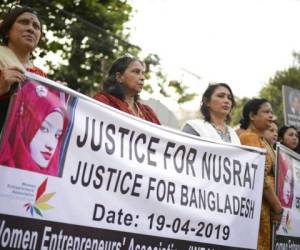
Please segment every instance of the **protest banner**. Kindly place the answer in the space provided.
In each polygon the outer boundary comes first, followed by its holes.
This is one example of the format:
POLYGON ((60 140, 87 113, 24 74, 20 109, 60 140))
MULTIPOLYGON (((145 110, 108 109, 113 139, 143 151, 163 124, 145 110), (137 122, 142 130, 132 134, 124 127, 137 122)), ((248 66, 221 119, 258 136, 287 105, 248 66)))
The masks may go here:
POLYGON ((278 143, 277 150, 276 192, 278 196, 284 211, 282 218, 281 223, 277 231, 273 230, 273 249, 279 250, 292 249, 300 249, 300 155, 296 153, 288 148, 278 143))
MULTIPOLYGON (((124 249, 132 250, 256 249, 257 244, 264 171, 265 151, 261 149, 202 140, 197 137, 150 123, 107 106, 48 80, 31 74, 27 74, 28 80, 18 92, 23 95, 16 94, 10 112, 2 135, 1 150, 9 149, 11 157, 18 158, 13 160, 0 161, 0 233, 0 248, 27 249, 124 249), (27 98, 23 96, 29 93, 28 89, 42 97, 51 96, 51 100, 57 107, 48 108, 52 113, 46 112, 38 118, 26 119, 18 137, 13 137, 10 127, 16 124, 14 114, 19 117, 28 109, 23 99, 34 99, 32 94, 27 98), (32 150, 36 137, 31 126, 45 133, 49 133, 56 138, 50 154, 41 150, 32 150), (11 139, 20 140, 23 135, 25 140, 24 146, 29 146, 28 157, 32 156, 31 165, 38 161, 38 167, 24 166, 17 156, 13 154, 21 143, 14 144, 11 139), (43 125, 27 125, 33 121, 43 125), (52 165, 51 171, 45 170, 52 165), (22 110, 18 110, 21 104, 22 110)), ((47 107, 38 99, 30 104, 36 107, 32 112, 38 116, 39 107, 47 107)), ((40 146, 51 141, 50 136, 45 140, 41 139, 40 146)))
POLYGON ((300 129, 300 90, 283 85, 282 88, 283 101, 284 113, 284 119, 286 124, 292 125, 299 129, 300 129))

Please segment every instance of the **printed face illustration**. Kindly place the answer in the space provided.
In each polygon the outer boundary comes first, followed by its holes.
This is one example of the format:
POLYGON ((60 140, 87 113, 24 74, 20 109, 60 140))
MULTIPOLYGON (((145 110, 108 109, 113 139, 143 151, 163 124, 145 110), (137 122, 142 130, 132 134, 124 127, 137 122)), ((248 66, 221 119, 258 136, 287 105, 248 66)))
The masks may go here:
POLYGON ((291 198, 292 190, 292 173, 291 169, 288 169, 284 179, 283 190, 283 199, 286 204, 288 204, 291 198))
POLYGON ((294 112, 298 113, 300 110, 300 98, 299 96, 295 95, 292 100, 291 106, 294 110, 294 112))
POLYGON ((49 114, 42 123, 40 127, 32 139, 30 143, 30 151, 32 158, 39 166, 43 168, 47 168, 49 163, 53 157, 63 129, 63 117, 61 113, 56 111, 49 114))

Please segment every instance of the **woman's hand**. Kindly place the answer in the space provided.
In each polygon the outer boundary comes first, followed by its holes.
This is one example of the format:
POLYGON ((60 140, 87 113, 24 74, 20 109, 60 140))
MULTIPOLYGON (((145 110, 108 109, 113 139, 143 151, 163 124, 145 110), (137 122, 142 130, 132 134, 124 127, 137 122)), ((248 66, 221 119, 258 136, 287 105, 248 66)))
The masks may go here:
POLYGON ((283 210, 284 211, 282 207, 280 211, 272 211, 271 214, 271 219, 272 223, 275 225, 276 230, 278 229, 281 223, 282 218, 283 214, 283 210))
POLYGON ((19 71, 18 69, 13 67, 13 68, 2 69, 0 72, 0 95, 4 95, 4 94, 8 93, 12 85, 15 83, 23 82, 25 79, 25 78, 24 74, 19 71))
POLYGON ((275 225, 276 229, 279 227, 281 220, 283 212, 283 209, 279 200, 277 196, 271 187, 270 183, 265 179, 265 180, 263 192, 263 196, 264 198, 268 203, 271 208, 272 213, 271 214, 271 222, 275 225))

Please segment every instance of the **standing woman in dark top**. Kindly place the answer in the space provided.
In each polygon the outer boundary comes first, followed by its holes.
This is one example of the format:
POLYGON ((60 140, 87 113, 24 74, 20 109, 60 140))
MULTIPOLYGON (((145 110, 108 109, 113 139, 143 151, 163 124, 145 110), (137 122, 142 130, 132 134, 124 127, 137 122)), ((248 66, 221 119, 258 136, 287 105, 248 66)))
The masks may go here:
POLYGON ((1 42, 0 51, 0 130, 1 132, 6 116, 10 98, 13 92, 12 87, 15 83, 19 83, 25 80, 24 72, 27 71, 46 77, 46 73, 32 64, 31 59, 31 54, 37 46, 41 38, 42 32, 41 22, 34 10, 28 7, 15 7, 8 12, 4 17, 2 22, 0 24, 0 38, 1 42))
POLYGON ((139 93, 143 90, 145 75, 144 77, 145 70, 145 66, 143 62, 136 58, 127 56, 123 56, 115 61, 112 65, 110 69, 107 77, 104 82, 103 87, 103 91, 96 94, 93 98, 99 101, 124 112, 148 121, 157 124, 161 124, 158 118, 152 109, 148 105, 142 104, 139 100, 139 93))

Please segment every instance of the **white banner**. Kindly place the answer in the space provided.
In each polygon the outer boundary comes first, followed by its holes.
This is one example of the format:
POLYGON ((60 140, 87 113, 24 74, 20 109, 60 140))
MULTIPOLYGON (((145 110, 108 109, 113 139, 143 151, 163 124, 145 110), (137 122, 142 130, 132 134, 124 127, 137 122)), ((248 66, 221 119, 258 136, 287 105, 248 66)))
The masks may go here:
MULTIPOLYGON (((55 153, 59 153, 56 169, 48 173, 44 171, 54 160, 54 156, 42 152, 42 158, 51 162, 40 171, 31 167, 28 171, 19 166, 0 168, 0 247, 23 249, 25 245, 30 249, 131 249, 159 250, 168 249, 256 249, 257 243, 263 182, 265 153, 259 149, 228 144, 220 144, 204 140, 133 117, 64 88, 60 91, 60 100, 64 100, 67 119, 60 120, 60 126, 54 126, 58 132, 55 153)), ((4 130, 2 141, 2 151, 7 147, 6 138, 10 138, 10 131, 4 130)), ((29 84, 39 90, 41 83, 30 80, 22 88, 29 84)), ((7 129, 12 123, 9 118, 6 124, 7 129)), ((45 86, 51 92, 48 79, 45 86)), ((0 164, 11 166, 4 160, 0 164)), ((48 115, 46 121, 52 123, 48 115)), ((30 150, 33 143, 29 140, 30 150)))

